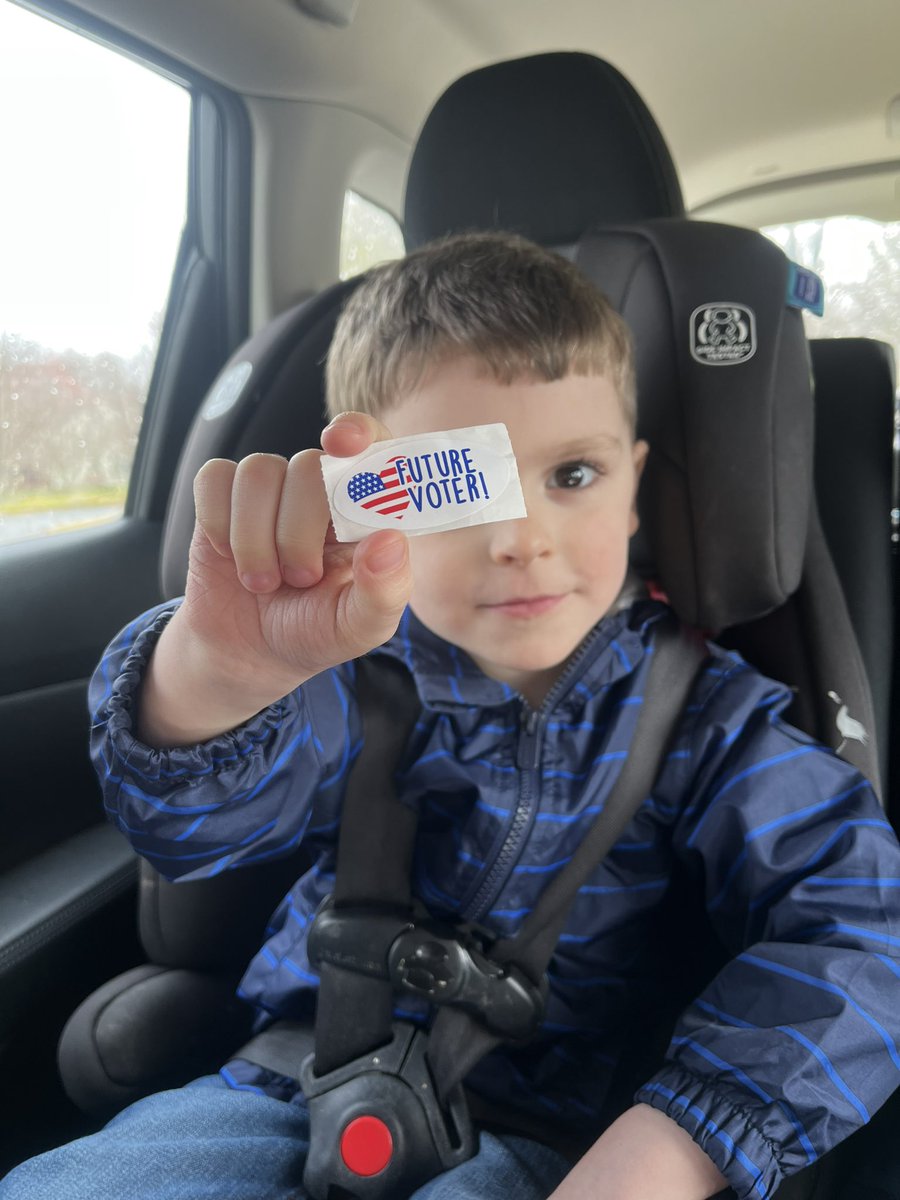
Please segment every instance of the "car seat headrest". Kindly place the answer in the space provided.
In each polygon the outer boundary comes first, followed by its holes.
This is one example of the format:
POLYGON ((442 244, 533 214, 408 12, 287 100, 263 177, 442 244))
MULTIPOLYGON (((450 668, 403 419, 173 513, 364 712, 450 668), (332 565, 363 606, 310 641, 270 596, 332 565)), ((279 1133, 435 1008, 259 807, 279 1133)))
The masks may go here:
POLYGON ((755 231, 696 221, 664 220, 589 232, 579 243, 575 261, 603 290, 631 327, 635 343, 640 433, 651 445, 640 493, 643 540, 635 545, 637 568, 658 581, 683 620, 712 632, 753 620, 783 604, 799 585, 808 530, 813 468, 813 405, 809 351, 799 311, 787 306, 789 263, 780 249, 755 231))
POLYGON ((594 221, 610 222, 684 215, 682 195, 671 156, 654 119, 640 96, 615 68, 599 58, 581 52, 558 52, 527 57, 488 66, 458 79, 437 101, 418 136, 406 183, 405 236, 409 250, 446 233, 497 228, 518 233, 547 246, 570 246, 594 221))

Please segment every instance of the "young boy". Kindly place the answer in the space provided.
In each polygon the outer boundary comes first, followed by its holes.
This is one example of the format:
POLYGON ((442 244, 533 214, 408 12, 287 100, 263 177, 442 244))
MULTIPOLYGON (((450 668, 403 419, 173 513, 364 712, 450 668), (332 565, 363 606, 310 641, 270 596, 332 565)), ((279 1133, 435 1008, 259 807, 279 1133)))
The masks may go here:
MULTIPOLYGON (((140 852, 169 877, 199 877, 308 845, 316 863, 283 902, 241 988, 264 1020, 308 1014, 317 979, 305 952, 309 920, 332 887, 341 800, 360 735, 352 660, 369 653, 401 660, 413 674, 423 710, 398 775, 401 797, 421 811, 412 889, 436 916, 477 921, 501 937, 512 934, 588 831, 628 754, 663 606, 626 575, 645 445, 635 439, 634 385, 627 331, 602 297, 568 262, 512 236, 472 235, 442 241, 372 273, 346 306, 328 359, 328 455, 355 455, 379 439, 502 421, 510 431, 528 516, 415 538, 380 530, 353 546, 333 542, 317 451, 207 463, 196 479, 197 522, 185 600, 147 613, 112 644, 93 682, 94 750, 109 811, 140 852)), ((416 1191, 417 1198, 509 1196, 563 1200, 701 1200, 723 1190, 761 1198, 866 1121, 899 1083, 900 849, 865 779, 779 719, 789 694, 731 654, 710 646, 656 786, 574 904, 550 967, 545 1021, 528 1045, 494 1050, 467 1079, 472 1091, 576 1137, 590 1148, 575 1166, 536 1139, 482 1132, 476 1157, 416 1191), (682 1011, 664 1060, 648 1061, 619 1117, 603 1116, 616 1064, 638 1055, 669 1005, 682 1011), (715 976, 693 951, 703 936, 723 949, 715 976)), ((298 1197, 307 1117, 296 1081, 235 1061, 218 1076, 138 1102, 99 1134, 27 1163, 0 1185, 1 1197, 298 1197)))

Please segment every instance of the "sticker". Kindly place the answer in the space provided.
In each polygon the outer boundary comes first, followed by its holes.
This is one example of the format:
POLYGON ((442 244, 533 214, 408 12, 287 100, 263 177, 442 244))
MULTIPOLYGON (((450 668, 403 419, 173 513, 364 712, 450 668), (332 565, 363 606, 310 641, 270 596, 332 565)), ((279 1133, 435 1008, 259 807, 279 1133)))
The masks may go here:
POLYGON ((824 282, 814 271, 789 261, 789 271, 786 302, 788 306, 809 311, 820 317, 824 315, 824 282))
POLYGON ((375 529, 398 528, 405 534, 418 535, 527 516, 515 459, 506 427, 499 423, 381 441, 351 459, 322 455, 322 470, 337 541, 357 541, 375 529))
POLYGON ((755 315, 749 307, 731 302, 715 302, 702 305, 695 309, 690 318, 690 345, 692 358, 706 365, 732 365, 743 362, 753 356, 757 348, 755 315))
POLYGON ((252 373, 252 364, 246 360, 241 360, 225 370, 219 377, 201 410, 201 417, 206 420, 215 420, 230 410, 239 398, 252 373))

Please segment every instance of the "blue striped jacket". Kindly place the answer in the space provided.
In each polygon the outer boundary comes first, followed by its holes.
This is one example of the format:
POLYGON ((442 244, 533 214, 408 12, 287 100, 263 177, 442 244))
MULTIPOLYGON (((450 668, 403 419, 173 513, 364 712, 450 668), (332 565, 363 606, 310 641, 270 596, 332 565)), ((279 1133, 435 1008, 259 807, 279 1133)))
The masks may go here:
MULTIPOLYGON (((656 786, 577 898, 549 968, 550 998, 540 1034, 525 1047, 496 1050, 470 1076, 472 1089, 568 1128, 596 1135, 617 1088, 667 1113, 697 1139, 741 1197, 769 1197, 781 1178, 807 1165, 870 1118, 900 1081, 900 847, 867 782, 850 767, 781 720, 790 694, 730 653, 711 645, 656 786)), ((514 933, 550 877, 566 863, 605 802, 633 736, 662 604, 642 599, 598 623, 538 712, 406 613, 396 636, 377 652, 403 659, 415 677, 423 709, 398 777, 402 797, 420 810, 413 890, 436 915, 476 920, 502 936, 514 933)), ((306 1013, 317 979, 304 949, 310 916, 332 887, 337 829, 346 779, 361 742, 352 663, 324 673, 232 733, 195 747, 156 752, 132 737, 132 702, 146 658, 173 608, 169 604, 140 618, 111 644, 92 682, 92 749, 109 813, 143 856, 168 877, 194 878, 283 855, 305 841, 315 862, 274 913, 266 942, 247 969, 240 992, 258 1010, 260 1022, 306 1013)), ((243 1062, 224 1070, 230 1083, 296 1099, 294 1084, 243 1062)))

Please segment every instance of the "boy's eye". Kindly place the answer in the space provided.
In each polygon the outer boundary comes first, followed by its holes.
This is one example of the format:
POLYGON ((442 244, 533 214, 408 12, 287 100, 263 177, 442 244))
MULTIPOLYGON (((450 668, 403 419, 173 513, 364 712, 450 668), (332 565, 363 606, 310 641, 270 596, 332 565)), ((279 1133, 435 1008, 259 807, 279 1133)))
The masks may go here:
POLYGON ((599 473, 598 469, 588 463, 579 461, 560 465, 551 473, 550 486, 554 488, 567 489, 585 488, 595 481, 599 473))

